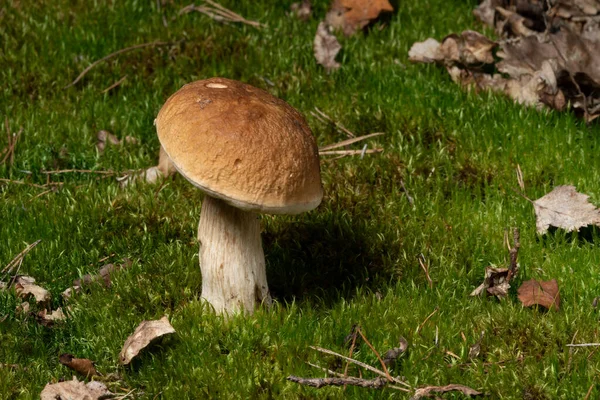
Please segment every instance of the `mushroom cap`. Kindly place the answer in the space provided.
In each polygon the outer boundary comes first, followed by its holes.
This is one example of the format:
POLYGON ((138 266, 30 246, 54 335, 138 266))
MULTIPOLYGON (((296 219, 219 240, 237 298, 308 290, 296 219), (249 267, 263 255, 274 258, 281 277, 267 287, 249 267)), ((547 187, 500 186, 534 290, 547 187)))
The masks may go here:
POLYGON ((307 123, 301 114, 285 102, 260 89, 240 82, 222 78, 212 78, 187 84, 171 96, 162 107, 155 121, 160 142, 177 169, 185 178, 211 196, 221 199, 235 207, 245 210, 276 214, 294 214, 310 210, 318 206, 323 196, 318 151, 315 140, 307 123))

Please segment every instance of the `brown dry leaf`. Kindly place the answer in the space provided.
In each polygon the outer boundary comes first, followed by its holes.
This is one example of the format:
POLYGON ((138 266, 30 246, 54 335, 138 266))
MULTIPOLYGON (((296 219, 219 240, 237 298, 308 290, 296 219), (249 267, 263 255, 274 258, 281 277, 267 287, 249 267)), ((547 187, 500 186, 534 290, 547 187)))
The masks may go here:
POLYGON ((486 267, 484 282, 471 293, 470 296, 478 296, 485 291, 486 294, 489 294, 501 299, 505 298, 508 294, 508 290, 510 289, 510 285, 507 280, 509 273, 509 269, 504 268, 486 267))
POLYGON ((346 36, 350 36, 360 29, 364 28, 371 22, 378 18, 382 12, 393 12, 394 10, 388 0, 334 0, 330 10, 327 14, 326 19, 327 23, 335 29, 341 29, 346 36))
POLYGON ((64 353, 59 356, 60 363, 77 372, 89 378, 98 374, 92 361, 88 359, 81 359, 67 353, 64 353))
POLYGON ((140 351, 150 344, 154 340, 167 334, 175 333, 174 329, 169 322, 166 315, 159 320, 149 321, 143 321, 136 329, 132 335, 128 337, 120 353, 119 357, 121 364, 125 365, 129 364, 134 357, 138 355, 140 351))
POLYGON ((555 278, 549 281, 538 281, 532 278, 531 280, 525 281, 518 290, 518 298, 525 307, 529 307, 533 305, 540 305, 548 309, 554 308, 557 312, 560 307, 560 298, 558 284, 555 278))
POLYGON ((51 297, 49 292, 45 289, 39 286, 34 284, 35 280, 34 278, 27 276, 17 276, 15 280, 15 289, 18 296, 24 299, 26 299, 33 295, 37 303, 45 303, 50 301, 51 297))
POLYGON ((98 274, 88 274, 84 275, 81 279, 77 279, 73 281, 73 287, 82 287, 93 283, 99 281, 103 282, 105 287, 110 288, 112 284, 111 279, 111 274, 116 271, 126 268, 130 267, 132 265, 132 261, 126 257, 121 264, 116 265, 111 263, 105 265, 99 270, 98 274))
POLYGON ((424 397, 433 397, 437 393, 444 393, 453 391, 457 391, 462 393, 466 396, 478 396, 483 394, 483 393, 466 386, 458 384, 450 384, 445 386, 428 386, 416 389, 414 394, 411 398, 411 400, 416 400, 420 399, 424 397))
POLYGON ((113 394, 107 388, 103 383, 97 381, 93 381, 86 384, 83 382, 78 381, 74 376, 72 381, 68 381, 51 384, 47 384, 40 395, 41 400, 96 400, 112 398, 113 394))
POLYGON ((299 19, 306 22, 310 19, 312 12, 312 8, 310 0, 303 0, 300 2, 293 3, 290 7, 292 14, 299 19))
POLYGON ((574 186, 568 185, 566 186, 558 186, 551 192, 533 202, 536 216, 536 226, 539 234, 543 234, 547 233, 549 227, 552 226, 566 230, 567 232, 574 231, 579 231, 580 228, 590 225, 600 225, 600 211, 588 201, 589 196, 577 192, 574 186))
POLYGON ((331 33, 329 25, 324 22, 320 22, 318 27, 313 46, 314 55, 318 63, 324 67, 328 71, 340 68, 340 63, 335 61, 335 57, 341 49, 341 46, 336 37, 331 33))
POLYGON ((39 312, 36 317, 39 323, 44 326, 49 327, 54 326, 56 322, 60 322, 65 320, 66 316, 63 312, 60 307, 56 310, 49 312, 45 309, 39 312))
POLYGON ((400 337, 399 343, 401 345, 397 348, 393 348, 387 351, 384 356, 383 359, 384 364, 389 367, 393 366, 398 358, 407 351, 408 347, 408 342, 404 337, 400 337))

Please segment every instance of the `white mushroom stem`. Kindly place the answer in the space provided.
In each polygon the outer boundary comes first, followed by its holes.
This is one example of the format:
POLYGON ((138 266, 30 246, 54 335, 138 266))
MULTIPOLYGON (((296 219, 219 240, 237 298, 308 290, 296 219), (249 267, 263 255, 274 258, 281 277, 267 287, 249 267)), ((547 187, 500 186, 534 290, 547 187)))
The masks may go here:
POLYGON ((257 305, 263 303, 269 304, 271 300, 267 284, 264 255, 260 234, 260 223, 256 213, 241 210, 227 204, 223 201, 206 195, 202 205, 201 215, 198 230, 198 238, 200 242, 200 264, 202 276, 202 297, 208 301, 219 314, 231 314, 243 310, 252 313, 257 305))

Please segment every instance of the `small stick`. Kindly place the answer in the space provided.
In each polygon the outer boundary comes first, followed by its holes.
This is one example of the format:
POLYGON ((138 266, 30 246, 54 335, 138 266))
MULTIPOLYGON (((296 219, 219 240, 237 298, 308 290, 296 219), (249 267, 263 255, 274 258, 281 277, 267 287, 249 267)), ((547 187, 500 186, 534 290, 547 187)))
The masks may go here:
POLYGON ((588 400, 590 397, 592 391, 595 385, 595 382, 593 382, 589 388, 584 398, 584 400, 588 400))
POLYGON ((35 184, 27 182, 15 180, 0 178, 0 182, 25 185, 34 187, 39 188, 45 189, 49 186, 59 186, 63 184, 62 182, 52 182, 42 185, 35 184))
POLYGON ((522 170, 521 169, 519 164, 517 164, 517 169, 516 167, 517 173, 517 178, 519 186, 521 189, 521 191, 525 191, 525 187, 522 170))
POLYGON ((600 343, 582 343, 580 344, 568 344, 565 346, 570 347, 596 347, 600 346, 600 343))
POLYGON ((384 134, 384 132, 375 132, 377 133, 373 133, 362 136, 349 139, 336 143, 324 146, 318 149, 321 151, 329 150, 345 146, 374 137, 379 136, 384 134))
POLYGON ((76 84, 93 68, 97 65, 111 58, 124 53, 134 50, 147 47, 154 47, 165 46, 175 44, 172 42, 166 42, 154 41, 156 42, 145 43, 136 45, 121 49, 106 56, 96 61, 91 64, 81 72, 79 76, 72 82, 63 88, 64 89, 68 88, 76 84))
POLYGON ((418 334, 430 318, 439 311, 439 307, 436 306, 436 307, 432 313, 427 316, 425 320, 421 323, 417 329, 416 334, 418 334))
POLYGON ((360 150, 337 150, 323 151, 319 151, 319 155, 359 155, 366 154, 379 153, 383 151, 383 148, 374 148, 376 149, 360 150))
POLYGON ((308 365, 319 369, 324 371, 331 375, 332 375, 343 378, 347 378, 347 375, 341 374, 337 372, 331 370, 309 362, 306 362, 308 365))
POLYGON ((405 194, 410 205, 414 205, 414 200, 412 196, 411 197, 409 193, 405 186, 403 179, 400 179, 400 184, 405 194))
POLYGON ((29 202, 27 203, 31 202, 36 199, 53 191, 53 189, 49 189, 49 190, 44 191, 36 195, 27 201, 29 202))
POLYGON ((520 246, 520 234, 518 228, 514 228, 513 233, 513 245, 510 251, 510 265, 506 281, 510 282, 513 277, 518 273, 518 268, 517 259, 520 246))
MULTIPOLYGON (((319 388, 326 386, 343 386, 350 385, 368 388, 380 389, 386 386, 388 382, 382 378, 375 378, 370 380, 352 377, 344 378, 304 378, 291 375, 286 378, 288 380, 303 385, 319 388)), ((397 389, 407 392, 410 392, 410 390, 402 388, 397 389)))
POLYGON ((237 22, 249 25, 258 28, 264 27, 265 25, 255 21, 248 20, 240 15, 211 0, 205 0, 205 3, 210 5, 212 8, 204 5, 198 6, 191 4, 181 9, 178 14, 188 13, 192 11, 196 11, 204 14, 217 21, 233 22, 237 22))
POLYGON ((63 170, 59 170, 41 171, 42 174, 52 175, 56 174, 73 173, 87 173, 91 174, 110 175, 117 175, 121 173, 121 172, 114 171, 110 170, 95 170, 73 169, 65 169, 63 170))
POLYGON ((424 258, 423 254, 420 254, 418 258, 419 263, 426 275, 426 276, 430 289, 432 289, 433 285, 433 283, 430 277, 429 272, 429 264, 425 265, 424 261, 423 263, 424 258))
POLYGON ((104 94, 113 89, 121 84, 126 80, 127 76, 128 75, 125 75, 113 84, 107 88, 102 91, 101 93, 104 94))
POLYGON ((42 240, 40 239, 29 245, 10 261, 6 266, 0 273, 5 274, 10 274, 11 272, 14 268, 17 263, 22 262, 22 261, 26 254, 39 244, 42 240))
POLYGON ((392 376, 390 375, 388 370, 385 364, 381 358, 379 354, 369 341, 368 341, 366 337, 362 332, 362 331, 358 325, 356 329, 358 333, 374 353, 379 361, 385 373, 388 380, 388 381, 392 382, 393 380, 392 376))
MULTIPOLYGON (((382 371, 367 364, 361 362, 357 360, 344 356, 341 354, 334 352, 330 350, 315 346, 308 346, 317 351, 327 354, 333 355, 350 362, 360 366, 381 376, 387 378, 386 374, 382 371)), ((392 377, 393 382, 401 384, 409 387, 411 386, 399 379, 392 377)))
MULTIPOLYGON (((353 328, 352 337, 352 341, 349 353, 349 357, 352 358, 353 352, 355 347, 357 336, 357 330, 355 325, 353 328)), ((349 376, 347 374, 350 363, 347 360, 343 376, 345 377, 349 376)))
POLYGON ((350 138, 354 138, 356 135, 352 132, 339 123, 335 121, 330 117, 322 111, 316 107, 315 106, 315 110, 323 117, 339 129, 346 133, 350 138))

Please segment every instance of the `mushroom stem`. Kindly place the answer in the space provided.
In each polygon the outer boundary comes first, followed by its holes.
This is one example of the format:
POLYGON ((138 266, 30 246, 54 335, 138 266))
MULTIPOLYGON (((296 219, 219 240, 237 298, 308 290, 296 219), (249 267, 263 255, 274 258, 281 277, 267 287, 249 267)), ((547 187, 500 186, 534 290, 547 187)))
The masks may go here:
POLYGON ((260 234, 260 224, 257 214, 232 207, 223 201, 206 195, 203 202, 198 231, 198 237, 200 244, 200 265, 202 276, 202 297, 210 303, 218 314, 231 314, 243 310, 252 313, 257 305, 263 303, 270 304, 271 300, 267 284, 264 255, 260 234))

